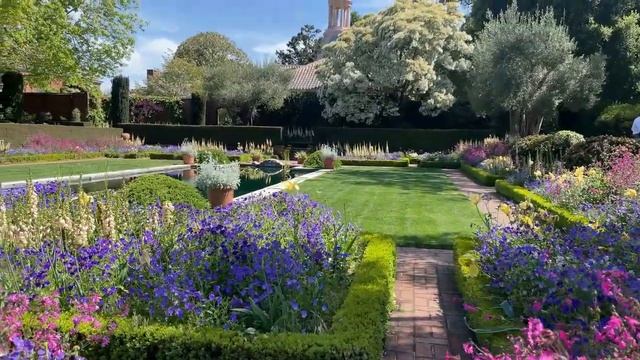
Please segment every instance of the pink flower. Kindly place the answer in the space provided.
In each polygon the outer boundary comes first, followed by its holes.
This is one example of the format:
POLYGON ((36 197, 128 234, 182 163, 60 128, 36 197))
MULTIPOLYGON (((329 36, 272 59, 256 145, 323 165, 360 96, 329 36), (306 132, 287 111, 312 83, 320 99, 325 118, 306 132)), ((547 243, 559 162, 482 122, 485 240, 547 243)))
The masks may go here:
POLYGON ((535 300, 532 306, 532 311, 536 313, 540 312, 542 309, 542 302, 539 300, 535 300))
POLYGON ((463 344, 463 349, 465 353, 470 355, 474 353, 475 351, 475 347, 473 343, 469 342, 463 344))
POLYGON ((475 306, 471 304, 464 303, 463 306, 463 308, 466 312, 471 313, 475 313, 479 311, 479 309, 475 306))

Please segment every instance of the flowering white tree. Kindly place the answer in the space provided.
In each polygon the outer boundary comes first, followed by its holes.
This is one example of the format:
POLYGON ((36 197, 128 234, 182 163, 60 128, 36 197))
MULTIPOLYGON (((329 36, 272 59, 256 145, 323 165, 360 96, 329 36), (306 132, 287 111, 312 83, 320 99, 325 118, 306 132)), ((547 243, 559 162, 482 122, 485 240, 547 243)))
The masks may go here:
POLYGON ((325 60, 320 68, 319 76, 324 85, 320 96, 325 105, 324 116, 329 119, 343 118, 350 122, 372 124, 384 117, 398 116, 401 105, 413 102, 419 103, 421 112, 426 115, 435 115, 451 106, 455 101, 453 84, 449 77, 451 71, 465 71, 470 65, 466 58, 472 51, 471 38, 460 29, 464 19, 457 2, 435 3, 429 0, 397 0, 395 5, 376 15, 363 18, 355 26, 343 33, 337 41, 325 47, 325 60))

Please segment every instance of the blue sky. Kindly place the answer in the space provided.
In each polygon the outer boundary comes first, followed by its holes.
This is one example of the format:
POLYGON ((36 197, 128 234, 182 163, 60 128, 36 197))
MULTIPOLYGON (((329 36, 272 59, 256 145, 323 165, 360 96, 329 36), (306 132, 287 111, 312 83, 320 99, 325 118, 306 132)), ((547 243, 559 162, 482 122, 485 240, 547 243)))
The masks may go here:
MULTIPOLYGON (((312 24, 324 30, 327 24, 328 0, 149 0, 140 0, 140 15, 147 23, 145 30, 136 36, 137 41, 135 51, 121 72, 130 77, 132 84, 139 84, 144 80, 147 68, 156 68, 161 65, 165 54, 174 50, 181 41, 199 32, 213 31, 221 33, 230 38, 256 61, 273 58, 276 49, 282 48, 291 37, 305 24, 312 24)), ((361 14, 379 11, 391 5, 394 0, 353 0, 353 8, 361 14)), ((104 81, 105 88, 111 85, 104 81)))

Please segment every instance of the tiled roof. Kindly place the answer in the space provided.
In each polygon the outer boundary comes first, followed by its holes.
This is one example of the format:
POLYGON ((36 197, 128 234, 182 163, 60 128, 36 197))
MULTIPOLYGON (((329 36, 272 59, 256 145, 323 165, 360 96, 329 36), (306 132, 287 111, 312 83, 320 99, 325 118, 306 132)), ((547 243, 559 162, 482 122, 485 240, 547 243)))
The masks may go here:
POLYGON ((318 78, 316 73, 318 65, 320 65, 324 60, 322 59, 306 65, 286 65, 285 68, 293 70, 294 74, 289 86, 290 90, 307 91, 311 91, 319 89, 321 87, 321 83, 318 78))

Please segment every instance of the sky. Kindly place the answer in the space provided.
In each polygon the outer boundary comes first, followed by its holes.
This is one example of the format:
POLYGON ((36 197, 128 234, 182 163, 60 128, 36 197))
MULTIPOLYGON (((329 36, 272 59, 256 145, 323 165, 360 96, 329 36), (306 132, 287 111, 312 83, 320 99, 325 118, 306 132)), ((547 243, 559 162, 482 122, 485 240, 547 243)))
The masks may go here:
MULTIPOLYGON (((176 49, 181 41, 200 32, 218 32, 230 38, 255 61, 260 61, 275 58, 275 51, 284 48, 289 39, 305 24, 311 24, 323 30, 327 28, 328 14, 328 0, 140 0, 139 14, 147 23, 144 30, 136 35, 136 44, 134 52, 121 70, 122 74, 130 77, 131 82, 134 86, 143 83, 147 69, 160 67, 165 56, 176 49)), ((391 5, 394 0, 353 0, 353 9, 363 15, 379 11, 391 5)), ((103 82, 103 90, 110 88, 110 81, 103 82)))

